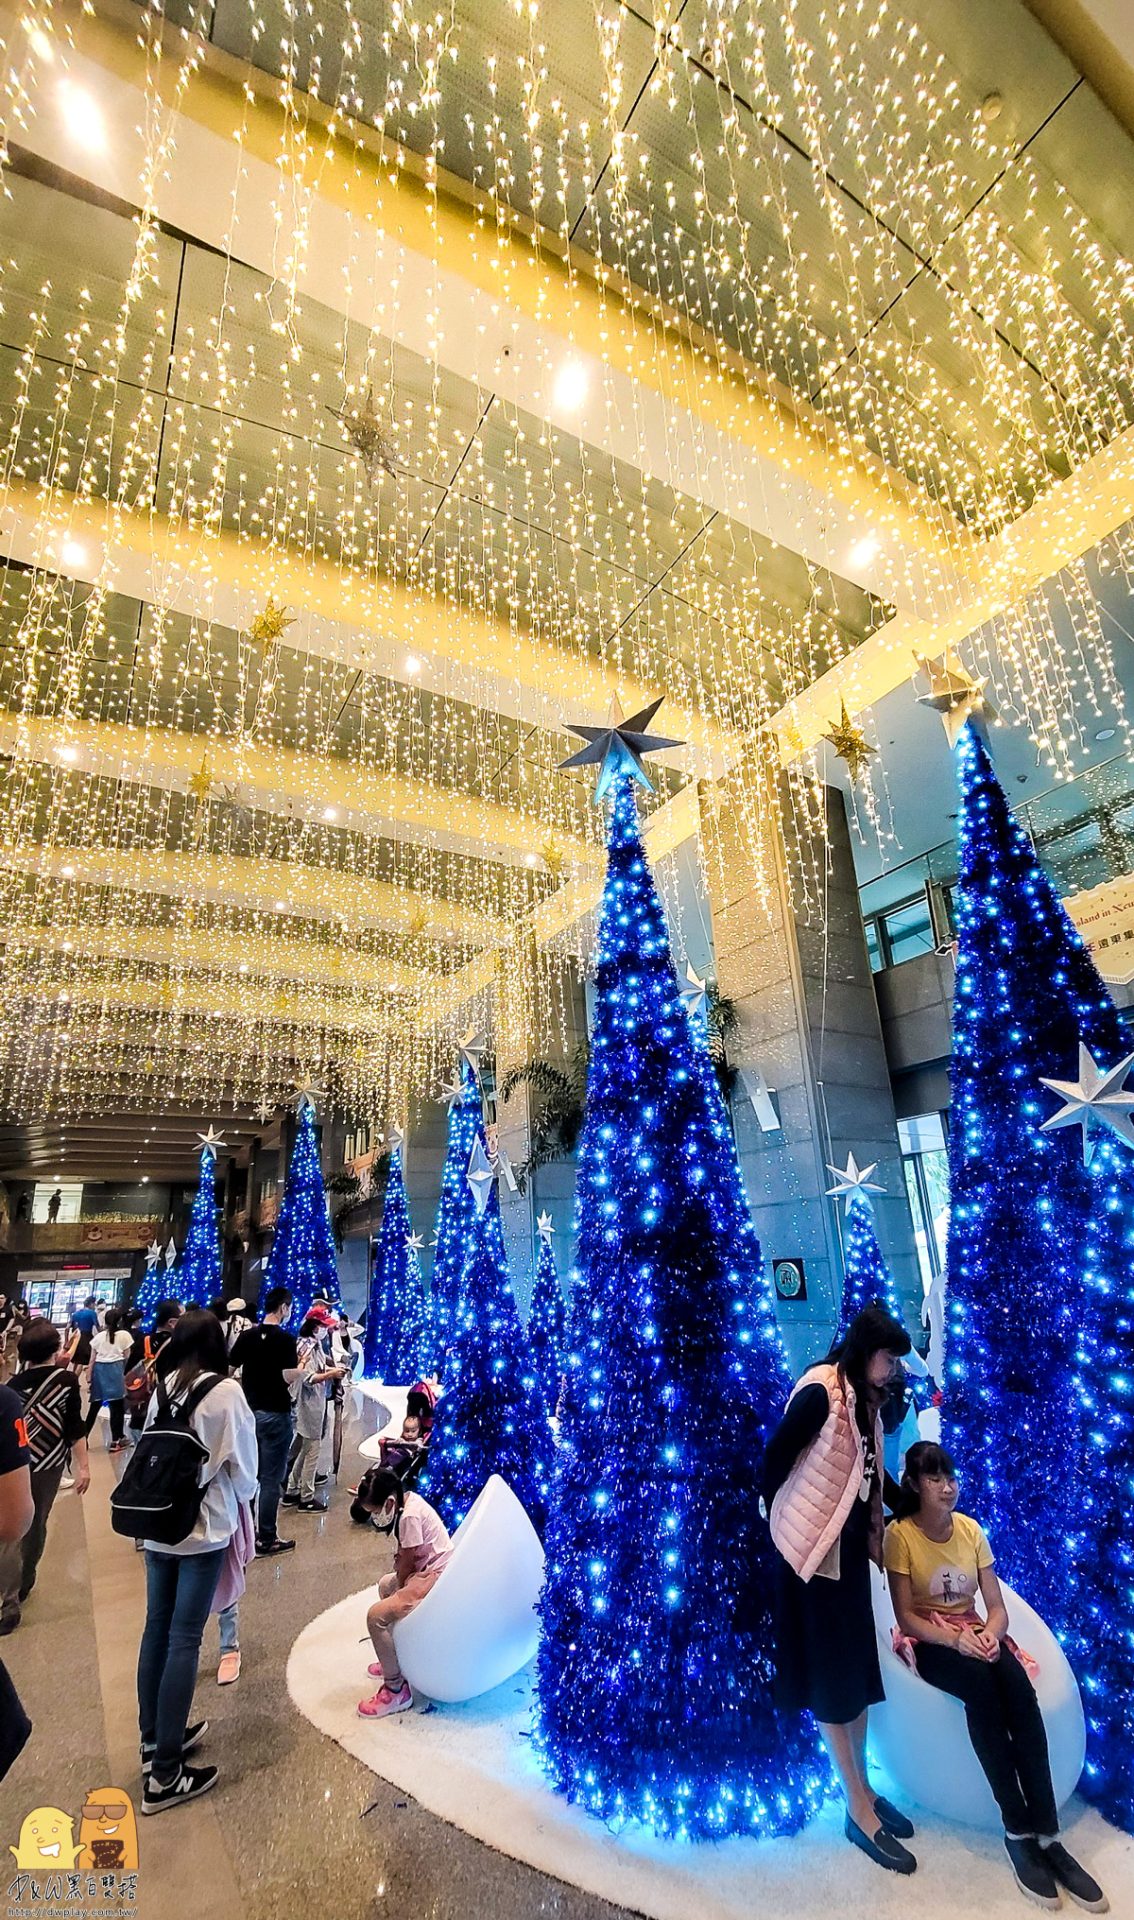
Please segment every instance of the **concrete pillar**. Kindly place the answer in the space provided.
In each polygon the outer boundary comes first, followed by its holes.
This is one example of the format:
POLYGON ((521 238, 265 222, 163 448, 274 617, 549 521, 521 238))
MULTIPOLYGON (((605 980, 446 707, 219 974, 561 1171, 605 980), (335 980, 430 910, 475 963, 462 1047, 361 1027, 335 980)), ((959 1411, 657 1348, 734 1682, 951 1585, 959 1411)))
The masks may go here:
POLYGON ((800 1257, 806 1278, 806 1298, 776 1303, 790 1358, 797 1367, 824 1350, 837 1320, 842 1285, 841 1208, 824 1196, 833 1179, 826 1169, 853 1152, 860 1165, 877 1161, 876 1180, 887 1189, 875 1207, 880 1244, 915 1322, 920 1311, 920 1286, 885 1053, 862 925, 843 796, 830 788, 826 796, 829 860, 823 877, 824 849, 814 847, 822 889, 810 910, 792 903, 783 848, 769 808, 764 863, 769 885, 763 896, 755 883, 746 836, 726 803, 703 814, 719 992, 737 1003, 740 1029, 729 1048, 738 1063, 762 1071, 780 1109, 781 1129, 763 1132, 743 1085, 736 1088, 733 1107, 740 1162, 766 1262, 800 1257))

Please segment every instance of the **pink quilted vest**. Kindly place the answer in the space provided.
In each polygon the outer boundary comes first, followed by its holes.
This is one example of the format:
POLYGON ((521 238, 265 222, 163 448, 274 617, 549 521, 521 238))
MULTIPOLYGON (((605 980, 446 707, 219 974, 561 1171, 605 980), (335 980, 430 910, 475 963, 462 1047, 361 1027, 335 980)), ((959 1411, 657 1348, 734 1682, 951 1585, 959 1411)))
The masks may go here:
MULTIPOLYGON (((791 1397, 812 1383, 826 1387, 831 1402, 828 1417, 816 1438, 802 1451, 773 1501, 769 1526, 775 1547, 802 1580, 808 1581, 815 1575, 839 1578, 838 1538, 862 1483, 863 1461, 855 1415, 854 1389, 842 1380, 835 1364, 823 1363, 808 1370, 796 1384, 791 1397)), ((875 1419, 876 1459, 882 1460, 882 1424, 875 1419)))

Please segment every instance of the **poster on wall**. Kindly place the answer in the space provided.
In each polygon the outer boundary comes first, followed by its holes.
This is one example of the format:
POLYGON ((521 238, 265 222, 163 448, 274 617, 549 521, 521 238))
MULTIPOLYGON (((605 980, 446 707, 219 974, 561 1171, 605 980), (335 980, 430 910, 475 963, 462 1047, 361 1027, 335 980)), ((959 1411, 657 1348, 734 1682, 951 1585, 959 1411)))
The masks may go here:
POLYGON ((1093 960, 1104 980, 1111 984, 1125 985, 1134 980, 1134 874, 1128 874, 1068 897, 1064 902, 1065 908, 1089 949, 1093 960))

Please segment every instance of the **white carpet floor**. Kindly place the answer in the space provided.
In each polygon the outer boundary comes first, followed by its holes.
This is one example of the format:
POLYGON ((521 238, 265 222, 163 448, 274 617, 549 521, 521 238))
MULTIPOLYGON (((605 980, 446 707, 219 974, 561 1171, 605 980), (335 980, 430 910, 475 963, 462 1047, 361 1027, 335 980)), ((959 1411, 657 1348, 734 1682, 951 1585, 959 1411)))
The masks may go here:
MULTIPOLYGON (((916 1811, 919 1870, 909 1881, 877 1868, 846 1843, 834 1804, 800 1836, 766 1843, 744 1840, 694 1846, 660 1842, 640 1833, 616 1836, 549 1790, 529 1749, 531 1682, 528 1672, 467 1707, 425 1708, 373 1724, 356 1715, 357 1701, 370 1691, 365 1615, 377 1586, 340 1601, 305 1628, 294 1644, 286 1678, 296 1707, 324 1734, 435 1814, 499 1851, 561 1880, 657 1920, 745 1920, 764 1914, 802 1920, 853 1920, 857 1916, 952 1920, 969 1914, 987 1920, 1017 1920, 1029 1908, 1017 1889, 998 1838, 952 1829, 916 1811)), ((1134 1920, 1134 1842, 1075 1801, 1065 1814, 1067 1842, 1107 1889, 1116 1920, 1134 1920)))

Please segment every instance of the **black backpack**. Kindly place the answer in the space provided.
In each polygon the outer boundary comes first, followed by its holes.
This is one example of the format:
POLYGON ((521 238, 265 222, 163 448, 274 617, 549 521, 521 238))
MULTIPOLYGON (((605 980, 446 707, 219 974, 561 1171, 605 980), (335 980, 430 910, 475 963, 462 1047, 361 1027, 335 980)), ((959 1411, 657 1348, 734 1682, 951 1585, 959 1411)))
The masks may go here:
POLYGON ((199 1482, 200 1468, 208 1456, 208 1449, 191 1426, 192 1414, 221 1376, 210 1373, 198 1381, 180 1404, 172 1405, 162 1381, 156 1385, 157 1408, 152 1423, 142 1431, 120 1481, 111 1496, 111 1518, 114 1531, 136 1539, 149 1539, 168 1546, 180 1544, 190 1535, 198 1518, 205 1489, 199 1482))

